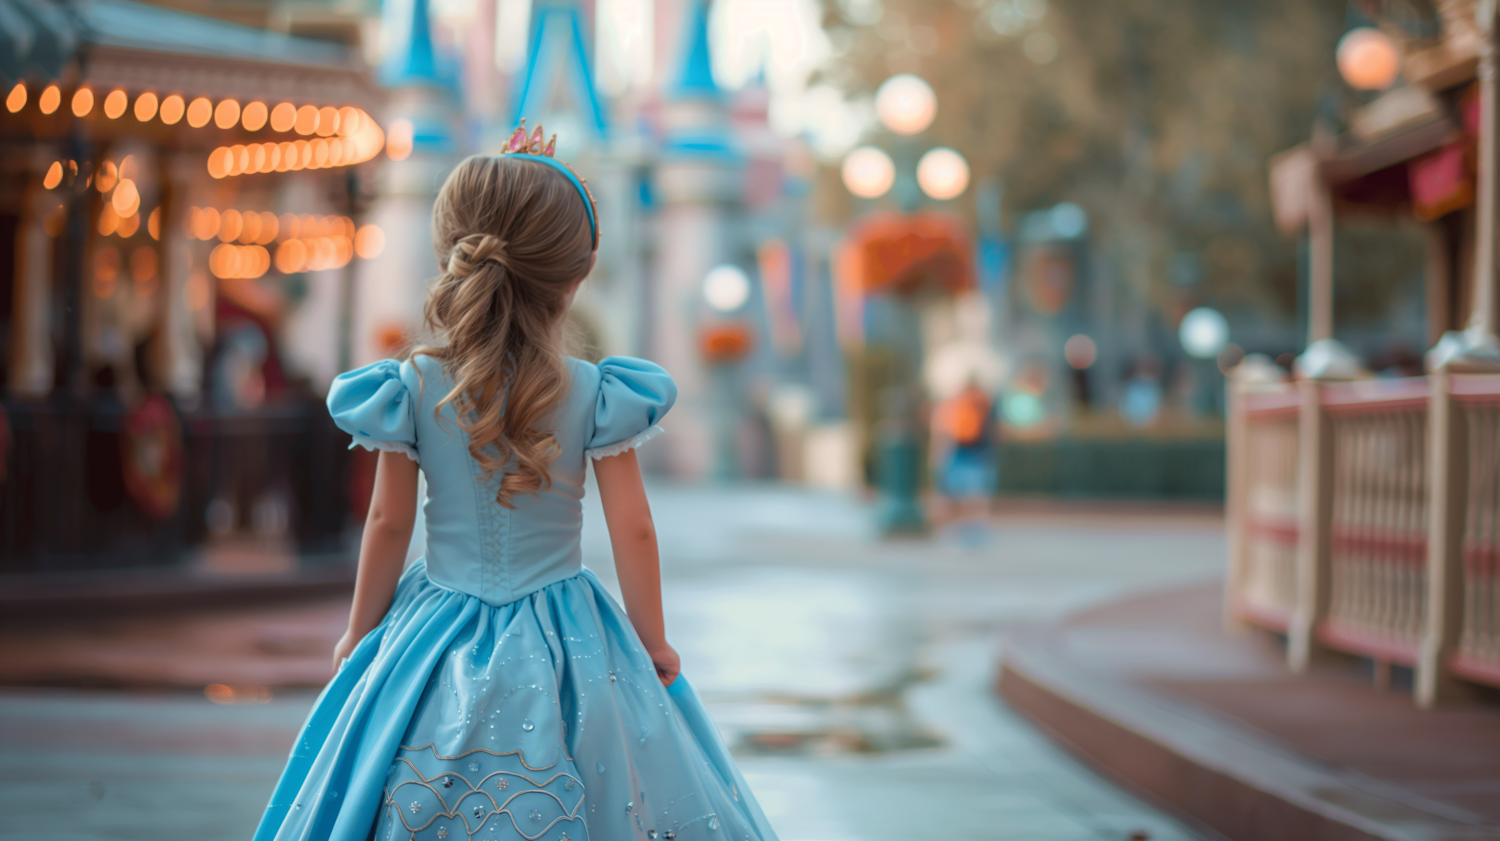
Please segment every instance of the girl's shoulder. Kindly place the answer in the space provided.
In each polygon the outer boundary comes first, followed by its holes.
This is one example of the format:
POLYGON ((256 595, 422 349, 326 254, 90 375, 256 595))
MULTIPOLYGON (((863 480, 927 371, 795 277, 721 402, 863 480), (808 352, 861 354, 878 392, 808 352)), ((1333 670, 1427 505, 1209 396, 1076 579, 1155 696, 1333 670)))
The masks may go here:
POLYGON ((622 397, 629 399, 628 395, 670 405, 676 398, 677 388, 669 373, 659 365, 648 360, 626 356, 609 356, 596 363, 571 357, 565 357, 573 380, 573 390, 587 393, 596 393, 603 399, 622 397))
POLYGON ((595 458, 607 457, 637 446, 660 432, 659 421, 671 408, 677 398, 677 387, 668 373, 660 366, 647 360, 622 356, 612 356, 595 363, 569 358, 568 363, 574 379, 572 388, 575 394, 586 400, 593 398, 592 428, 586 444, 588 455, 595 458))
POLYGON ((393 359, 385 359, 341 374, 334 379, 327 396, 327 407, 336 425, 354 438, 354 443, 367 448, 401 452, 416 460, 416 408, 414 401, 422 385, 417 366, 411 361, 403 362, 393 359))

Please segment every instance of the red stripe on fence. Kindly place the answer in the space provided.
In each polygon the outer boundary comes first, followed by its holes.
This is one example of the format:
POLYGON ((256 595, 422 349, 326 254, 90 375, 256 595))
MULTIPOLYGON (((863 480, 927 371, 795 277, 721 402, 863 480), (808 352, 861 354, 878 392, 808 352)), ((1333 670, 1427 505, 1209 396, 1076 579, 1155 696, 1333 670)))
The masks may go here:
POLYGON ((1423 534, 1402 534, 1387 532, 1367 532, 1350 529, 1334 528, 1331 537, 1331 548, 1335 554, 1356 554, 1387 558, 1392 557, 1418 565, 1425 564, 1427 553, 1427 536, 1423 534))
POLYGON ((1366 415, 1425 410, 1430 398, 1430 385, 1425 377, 1367 380, 1328 385, 1322 392, 1322 404, 1326 411, 1335 415, 1366 415))
POLYGON ((1248 392, 1243 395, 1243 404, 1247 418, 1251 420, 1273 420, 1294 418, 1299 414, 1300 398, 1298 391, 1290 390, 1283 392, 1248 392))
POLYGON ((1261 517, 1249 517, 1246 523, 1247 530, 1255 536, 1264 538, 1268 541, 1294 548, 1298 540, 1298 527, 1296 521, 1261 517))
POLYGON ((1457 374, 1452 377, 1450 391, 1456 402, 1466 406, 1479 406, 1500 405, 1500 374, 1457 374))
POLYGON ((1417 645, 1413 642, 1390 637, 1361 627, 1331 621, 1323 624, 1318 630, 1318 637, 1328 646, 1347 652, 1365 656, 1375 660, 1409 666, 1415 665, 1417 658, 1417 645))
POLYGON ((1479 659, 1462 655, 1455 655, 1448 661, 1455 675, 1474 682, 1487 684, 1493 686, 1500 686, 1500 662, 1479 659))

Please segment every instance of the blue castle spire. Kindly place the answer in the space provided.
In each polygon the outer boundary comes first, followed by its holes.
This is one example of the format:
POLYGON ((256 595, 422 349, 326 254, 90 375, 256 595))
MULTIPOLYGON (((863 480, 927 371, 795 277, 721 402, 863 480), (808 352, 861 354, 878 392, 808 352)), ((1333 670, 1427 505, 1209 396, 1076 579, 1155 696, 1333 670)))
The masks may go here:
POLYGON ((669 92, 671 98, 717 98, 723 95, 713 76, 709 32, 709 8, 706 0, 690 0, 685 16, 684 49, 677 75, 669 92))
POLYGON ((453 90, 457 89, 457 74, 453 62, 438 55, 432 40, 429 0, 385 0, 382 25, 388 28, 393 34, 390 48, 379 69, 378 76, 380 82, 387 87, 429 86, 453 90))
MULTIPOLYGON (((595 87, 580 5, 572 0, 538 0, 533 11, 526 68, 517 77, 518 86, 513 100, 512 125, 525 116, 533 124, 540 120, 571 116, 577 121, 576 128, 601 140, 607 135, 607 118, 595 87)), ((582 139, 569 137, 566 141, 573 142, 582 139)))
POLYGON ((737 166, 743 162, 743 154, 728 118, 726 98, 714 79, 709 34, 709 6, 707 0, 689 0, 684 16, 685 25, 680 64, 665 93, 668 105, 676 105, 681 117, 669 120, 669 127, 662 142, 661 151, 665 158, 710 160, 724 165, 737 166))

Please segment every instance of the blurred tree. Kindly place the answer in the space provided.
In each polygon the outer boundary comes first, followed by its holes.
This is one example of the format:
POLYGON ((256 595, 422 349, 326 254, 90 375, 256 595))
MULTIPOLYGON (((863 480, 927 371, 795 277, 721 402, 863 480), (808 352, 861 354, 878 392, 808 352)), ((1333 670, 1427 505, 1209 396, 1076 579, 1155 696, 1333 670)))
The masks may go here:
POLYGON ((963 152, 978 179, 992 177, 1004 184, 1007 215, 1073 200, 1090 212, 1093 243, 1117 280, 1116 310, 1145 330, 1152 311, 1172 317, 1205 300, 1229 311, 1253 309, 1284 323, 1296 310, 1297 242, 1275 232, 1269 204, 1266 159, 1308 137, 1323 91, 1338 90, 1333 51, 1347 21, 1345 0, 832 0, 825 0, 825 26, 836 53, 820 77, 854 97, 869 96, 892 73, 916 72, 938 91, 938 116, 925 137, 963 152))

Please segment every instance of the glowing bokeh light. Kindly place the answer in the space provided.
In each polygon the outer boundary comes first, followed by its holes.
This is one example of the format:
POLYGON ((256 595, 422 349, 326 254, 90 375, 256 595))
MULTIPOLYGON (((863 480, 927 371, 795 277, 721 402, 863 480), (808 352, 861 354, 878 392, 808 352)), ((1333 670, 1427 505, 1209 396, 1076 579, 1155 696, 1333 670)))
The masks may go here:
POLYGON ((1068 339, 1064 346, 1064 357, 1068 364, 1075 369, 1083 370, 1092 366, 1097 358, 1097 346, 1092 338, 1084 334, 1076 334, 1068 339))
POLYGON ((141 122, 147 122, 156 116, 159 105, 158 97, 153 93, 147 92, 138 96, 133 109, 135 118, 141 122))
POLYGON ((337 132, 340 119, 339 110, 331 106, 326 106, 318 110, 318 119, 315 131, 320 136, 326 137, 331 136, 337 132))
POLYGON ((1013 390, 1005 395, 1001 403, 1001 413, 1006 422, 1012 426, 1019 428, 1034 426, 1046 419, 1047 411, 1043 400, 1037 395, 1027 391, 1013 390))
POLYGON ((40 111, 45 115, 49 115, 55 112, 61 104, 61 95, 59 87, 54 84, 44 89, 39 99, 38 103, 40 111))
POLYGON ((1347 32, 1340 40, 1336 49, 1336 61, 1340 74, 1350 86, 1360 90, 1382 90, 1389 87, 1395 82, 1400 70, 1400 56, 1390 37, 1380 30, 1372 27, 1358 27, 1347 32))
POLYGON ((936 200, 950 200, 963 193, 968 185, 970 177, 969 167, 963 156, 956 151, 946 147, 937 147, 926 152, 919 161, 917 171, 918 182, 924 193, 936 200))
POLYGON ((160 118, 165 125, 174 125, 182 119, 185 113, 185 101, 180 95, 172 94, 162 100, 160 107, 160 118))
POLYGON ((94 95, 91 89, 85 87, 77 90, 72 98, 71 109, 75 116, 81 118, 85 117, 92 111, 94 104, 94 95))
POLYGON ((21 110, 24 106, 27 100, 27 89, 24 83, 18 82, 11 90, 6 99, 6 104, 7 110, 11 113, 15 113, 21 110))
POLYGON ((887 153, 877 147, 865 146, 852 151, 845 157, 841 170, 842 179, 847 189, 856 196, 868 199, 878 198, 890 190, 895 181, 895 169, 893 161, 887 153))
POLYGON ((221 129, 230 129, 239 123, 241 109, 239 103, 232 99, 221 100, 214 112, 214 124, 221 129))
POLYGON ((724 264, 711 269, 705 277, 703 284, 703 295, 709 306, 720 312, 729 313, 739 309, 748 301, 751 291, 750 280, 744 271, 736 265, 724 264))
POLYGON ((101 208, 96 229, 101 236, 109 236, 115 233, 119 226, 120 218, 111 204, 105 203, 101 208))
POLYGON ((414 128, 411 122, 403 118, 392 121, 386 134, 386 151, 390 159, 398 161, 407 158, 412 152, 414 141, 414 128))
POLYGON ((1221 313, 1209 307, 1198 307, 1188 312, 1179 324, 1179 339, 1185 351, 1192 356, 1203 359, 1214 358, 1223 350, 1229 341, 1230 333, 1227 321, 1221 313))
POLYGON ((311 104, 303 106, 297 110, 293 128, 299 134, 304 136, 313 134, 316 130, 318 121, 319 109, 311 104))
POLYGON ((105 116, 110 119, 117 119, 125 113, 128 105, 128 97, 122 89, 116 89, 107 95, 104 102, 103 109, 105 116))
POLYGON ((245 105, 241 113, 241 122, 246 131, 258 131, 265 125, 268 120, 269 111, 264 102, 253 101, 245 105))
POLYGON ((122 217, 134 215, 139 208, 140 200, 138 189, 134 181, 122 178, 114 190, 110 202, 118 214, 122 217))
POLYGON ((139 229, 140 225, 140 215, 137 213, 120 219, 118 224, 117 233, 121 238, 129 238, 134 236, 139 229))
POLYGON ((925 80, 913 74, 903 73, 891 77, 884 82, 877 91, 875 105, 877 114, 882 124, 895 133, 905 135, 915 135, 925 130, 935 118, 937 103, 933 89, 925 80))
POLYGON ((211 101, 204 97, 195 98, 187 107, 186 112, 187 123, 192 127, 200 128, 208 124, 212 118, 214 110, 211 101))
POLYGON ((273 131, 282 132, 290 131, 294 127, 297 117, 297 108, 289 102, 282 102, 275 106, 270 115, 270 126, 273 131))
POLYGON ((353 135, 359 132, 363 126, 362 115, 358 108, 347 106, 338 110, 338 133, 345 136, 353 135))
POLYGON ((220 224, 218 234, 219 241, 227 243, 239 238, 242 227, 242 217, 239 211, 232 209, 227 209, 220 214, 220 224))
POLYGON ((354 248, 357 255, 362 259, 372 259, 379 256, 383 251, 385 243, 385 236, 382 229, 378 226, 373 224, 367 224, 359 228, 354 237, 354 248))
POLYGON ((114 163, 106 160, 100 166, 95 178, 94 184, 100 193, 108 193, 117 183, 119 174, 118 169, 114 163))

